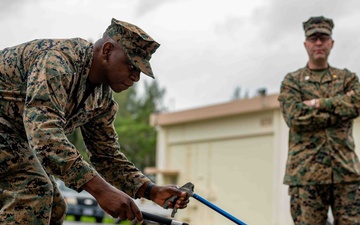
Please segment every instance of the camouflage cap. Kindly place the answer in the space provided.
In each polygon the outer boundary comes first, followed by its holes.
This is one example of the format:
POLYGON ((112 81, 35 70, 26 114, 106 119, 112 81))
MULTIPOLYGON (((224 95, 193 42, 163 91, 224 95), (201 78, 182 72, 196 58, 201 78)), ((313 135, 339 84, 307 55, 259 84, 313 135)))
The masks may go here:
POLYGON ((132 24, 125 22, 117 20, 113 18, 110 26, 106 29, 105 34, 117 42, 122 46, 124 51, 134 66, 142 72, 150 77, 154 78, 153 72, 150 65, 149 61, 152 55, 160 45, 154 40, 145 32, 140 28, 132 24))
POLYGON ((332 35, 332 30, 334 26, 332 19, 329 19, 322 16, 318 16, 320 17, 313 17, 309 18, 306 22, 303 22, 303 27, 305 32, 305 36, 307 37, 313 34, 318 33, 322 33, 330 35, 332 35))

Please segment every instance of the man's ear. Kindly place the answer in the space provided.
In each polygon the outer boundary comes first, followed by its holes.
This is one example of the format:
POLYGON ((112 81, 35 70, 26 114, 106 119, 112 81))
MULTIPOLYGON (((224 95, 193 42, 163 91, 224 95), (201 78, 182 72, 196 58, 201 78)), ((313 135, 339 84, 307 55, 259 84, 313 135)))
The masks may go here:
POLYGON ((336 41, 332 40, 331 49, 333 48, 335 42, 336 41))
POLYGON ((114 48, 114 45, 110 42, 105 42, 102 47, 102 55, 105 60, 108 60, 111 53, 114 48))

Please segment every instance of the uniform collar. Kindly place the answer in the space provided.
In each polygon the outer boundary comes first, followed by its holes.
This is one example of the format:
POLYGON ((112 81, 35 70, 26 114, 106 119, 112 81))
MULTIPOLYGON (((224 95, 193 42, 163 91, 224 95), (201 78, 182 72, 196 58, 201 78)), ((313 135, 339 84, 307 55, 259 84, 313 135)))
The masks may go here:
MULTIPOLYGON (((334 77, 334 73, 333 69, 329 64, 328 68, 325 68, 324 70, 324 74, 321 76, 318 75, 320 74, 315 71, 321 71, 319 70, 311 70, 307 65, 305 68, 305 72, 303 75, 304 80, 310 82, 321 83, 325 83, 330 82, 332 81, 334 77)), ((335 76, 336 78, 336 75, 335 76)))

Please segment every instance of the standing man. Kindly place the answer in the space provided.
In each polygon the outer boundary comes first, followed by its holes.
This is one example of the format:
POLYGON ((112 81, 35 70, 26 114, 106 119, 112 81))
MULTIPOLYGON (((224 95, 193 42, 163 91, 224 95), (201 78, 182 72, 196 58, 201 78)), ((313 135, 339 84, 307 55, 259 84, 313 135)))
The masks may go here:
POLYGON ((84 189, 94 196, 102 208, 112 216, 124 219, 143 221, 142 214, 131 198, 147 198, 162 206, 172 195, 179 196, 178 200, 170 204, 171 207, 185 208, 189 201, 185 193, 172 186, 156 186, 133 165, 121 152, 114 126, 115 117, 118 107, 112 96, 112 91, 119 92, 126 90, 140 79, 140 72, 154 78, 149 59, 160 45, 137 26, 113 19, 102 38, 94 44, 79 38, 69 39, 45 39, 32 41, 0 51, 0 224, 13 225, 37 225, 62 224, 66 210, 66 205, 51 175, 55 175, 66 183, 66 185, 78 191, 84 189), (65 136, 80 126, 92 166, 85 162, 79 153, 65 136))
POLYGON ((355 152, 354 140, 352 134, 353 120, 359 116, 359 97, 360 91, 358 77, 346 69, 340 69, 329 66, 328 57, 335 41, 331 37, 334 25, 332 20, 321 16, 322 17, 312 17, 307 21, 303 23, 306 38, 304 45, 309 57, 307 65, 297 71, 287 74, 282 83, 279 100, 284 118, 289 128, 289 148, 284 184, 289 185, 289 194, 291 198, 291 215, 296 225, 325 225, 327 220, 327 212, 331 206, 336 225, 351 225, 360 224, 360 164, 355 152))

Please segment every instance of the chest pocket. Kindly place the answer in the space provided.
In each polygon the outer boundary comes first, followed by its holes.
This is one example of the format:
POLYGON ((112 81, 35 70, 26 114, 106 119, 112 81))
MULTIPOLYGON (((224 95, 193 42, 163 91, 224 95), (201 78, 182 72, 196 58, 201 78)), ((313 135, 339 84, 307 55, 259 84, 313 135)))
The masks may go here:
MULTIPOLYGON (((336 73, 333 71, 328 71, 322 75, 310 72, 312 73, 307 75, 303 74, 299 76, 299 85, 301 90, 302 96, 302 100, 309 100, 315 98, 328 98, 333 97, 337 95, 346 93, 344 85, 344 73, 336 73)), ((341 72, 340 70, 336 72, 341 72)))

